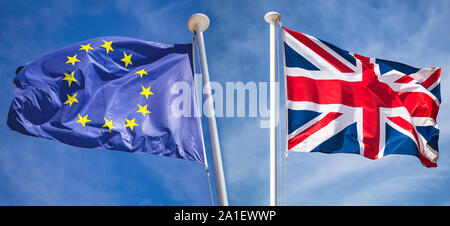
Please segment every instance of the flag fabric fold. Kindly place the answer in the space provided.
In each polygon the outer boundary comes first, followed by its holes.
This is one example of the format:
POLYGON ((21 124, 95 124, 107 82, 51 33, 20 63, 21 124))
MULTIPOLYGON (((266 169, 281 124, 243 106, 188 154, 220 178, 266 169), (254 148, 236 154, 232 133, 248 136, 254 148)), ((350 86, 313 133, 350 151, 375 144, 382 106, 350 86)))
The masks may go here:
MULTIPOLYGON (((173 102, 180 94, 171 92, 172 85, 178 82, 184 82, 194 91, 194 79, 192 69, 192 44, 167 44, 145 41, 124 37, 99 37, 62 48, 39 58, 27 64, 19 71, 14 80, 16 88, 8 116, 7 126, 11 129, 27 135, 45 138, 80 147, 118 150, 130 152, 141 152, 190 160, 204 164, 203 144, 201 133, 200 118, 195 117, 197 109, 194 104, 189 117, 172 115, 171 108, 173 102)), ((191 103, 196 103, 193 91, 189 97, 191 103)))
POLYGON ((417 156, 425 167, 436 167, 438 156, 438 143, 439 131, 436 120, 441 100, 440 93, 440 77, 441 69, 437 67, 423 68, 417 68, 391 61, 367 57, 344 50, 318 38, 288 29, 283 27, 283 38, 285 61, 285 73, 287 84, 288 132, 288 151, 335 153, 356 153, 371 159, 378 159, 390 154, 404 154, 417 156))

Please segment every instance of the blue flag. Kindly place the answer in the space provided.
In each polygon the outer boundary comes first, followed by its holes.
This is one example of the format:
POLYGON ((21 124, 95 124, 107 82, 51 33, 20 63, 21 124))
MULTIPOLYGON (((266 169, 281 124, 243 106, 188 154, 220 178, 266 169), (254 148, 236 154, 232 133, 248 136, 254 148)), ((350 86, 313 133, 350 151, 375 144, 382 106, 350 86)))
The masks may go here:
MULTIPOLYGON (((15 77, 16 88, 8 116, 7 126, 11 129, 27 135, 41 137, 80 147, 120 150, 130 152, 141 152, 190 160, 204 164, 203 143, 199 116, 194 118, 198 109, 192 108, 191 117, 177 116, 170 111, 174 101, 180 94, 172 94, 172 85, 178 82, 186 83, 192 91, 195 86, 192 68, 192 44, 165 44, 122 37, 100 37, 75 44, 58 50, 26 64, 15 77)), ((188 98, 191 103, 197 103, 193 91, 188 98)))

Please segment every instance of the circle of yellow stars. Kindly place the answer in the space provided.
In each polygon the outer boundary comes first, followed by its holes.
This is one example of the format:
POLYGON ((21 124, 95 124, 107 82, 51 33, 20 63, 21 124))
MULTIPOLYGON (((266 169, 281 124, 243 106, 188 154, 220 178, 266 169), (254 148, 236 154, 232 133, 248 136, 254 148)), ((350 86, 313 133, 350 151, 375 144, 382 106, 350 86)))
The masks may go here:
MULTIPOLYGON (((70 73, 64 73, 63 81, 67 81, 68 87, 70 87, 73 82, 78 83, 75 77, 75 70, 70 73)), ((74 93, 73 95, 67 94, 67 99, 64 103, 64 105, 68 104, 70 108, 74 103, 79 103, 77 97, 78 93, 74 93)), ((120 60, 124 63, 125 69, 129 65, 133 65, 131 58, 132 58, 132 54, 127 54, 124 50, 123 52, 124 57, 120 60)), ((125 118, 126 123, 123 128, 129 128, 132 132, 135 127, 140 125, 135 122, 135 118, 129 119, 125 118)), ((99 47, 105 49, 107 56, 110 51, 115 51, 112 47, 113 41, 109 41, 103 40, 103 44, 99 47)), ((76 122, 81 124, 84 128, 88 122, 92 121, 88 118, 88 114, 83 116, 78 113, 78 119, 76 122)), ((142 91, 138 94, 145 96, 146 100, 148 99, 149 95, 155 95, 151 90, 150 92, 151 87, 144 87, 142 84, 141 87, 142 91)), ((66 64, 72 64, 72 66, 75 66, 77 62, 81 61, 77 58, 78 54, 71 56, 67 56, 66 64)), ((148 109, 148 104, 142 106, 138 103, 138 108, 139 108, 136 112, 142 113, 145 118, 146 114, 152 113, 148 109)), ((102 127, 108 128, 109 132, 116 128, 113 123, 113 120, 110 120, 104 117, 105 122, 102 127)), ((87 55, 91 50, 94 51, 94 47, 91 47, 91 43, 84 45, 80 45, 80 51, 84 51, 87 55)), ((144 75, 148 75, 148 73, 144 68, 134 73, 139 75, 142 80, 144 75)))

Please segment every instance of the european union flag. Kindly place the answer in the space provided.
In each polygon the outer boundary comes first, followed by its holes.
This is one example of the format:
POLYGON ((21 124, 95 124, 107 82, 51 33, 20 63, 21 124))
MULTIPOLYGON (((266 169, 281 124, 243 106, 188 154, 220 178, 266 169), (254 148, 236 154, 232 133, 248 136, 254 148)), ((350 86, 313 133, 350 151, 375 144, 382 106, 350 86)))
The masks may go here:
MULTIPOLYGON (((199 117, 195 117, 197 109, 192 107, 192 117, 176 116, 171 111, 172 102, 181 94, 173 94, 171 89, 173 84, 184 81, 193 91, 195 86, 192 61, 192 44, 165 44, 122 37, 100 37, 72 45, 53 52, 27 64, 16 76, 14 80, 17 87, 10 109, 7 123, 9 128, 28 135, 46 138, 81 147, 120 150, 130 152, 141 152, 190 160, 204 164, 203 142, 199 117)), ((190 103, 196 103, 194 92, 190 92, 190 103)))

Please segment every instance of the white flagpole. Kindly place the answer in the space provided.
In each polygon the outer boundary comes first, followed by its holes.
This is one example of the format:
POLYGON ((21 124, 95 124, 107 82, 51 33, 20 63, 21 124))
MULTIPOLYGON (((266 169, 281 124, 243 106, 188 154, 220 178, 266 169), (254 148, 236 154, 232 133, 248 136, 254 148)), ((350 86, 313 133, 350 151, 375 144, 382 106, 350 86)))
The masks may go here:
POLYGON ((277 123, 277 103, 279 98, 277 94, 277 83, 276 85, 277 77, 277 64, 276 57, 277 51, 276 28, 277 24, 281 22, 281 15, 276 12, 269 12, 264 16, 266 22, 270 24, 270 206, 277 206, 277 137, 276 133, 277 123))
POLYGON ((214 101, 212 95, 207 61, 205 48, 203 36, 203 32, 208 28, 210 22, 208 17, 203 14, 198 13, 191 16, 188 21, 187 25, 189 30, 194 33, 197 37, 198 48, 204 89, 203 89, 205 97, 205 109, 207 114, 208 120, 208 125, 212 149, 213 155, 217 189, 219 205, 224 206, 228 206, 228 201, 225 181, 218 135, 215 115, 214 104, 213 106, 214 101))

